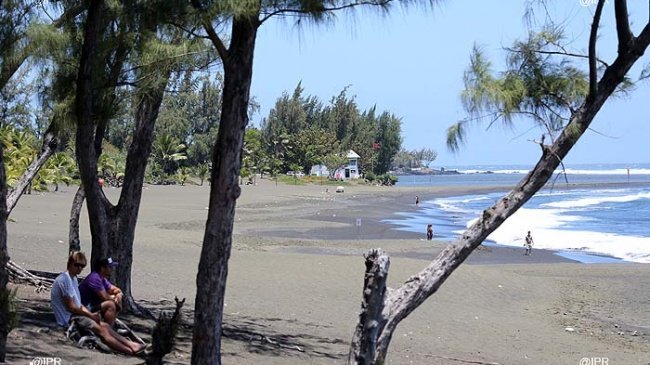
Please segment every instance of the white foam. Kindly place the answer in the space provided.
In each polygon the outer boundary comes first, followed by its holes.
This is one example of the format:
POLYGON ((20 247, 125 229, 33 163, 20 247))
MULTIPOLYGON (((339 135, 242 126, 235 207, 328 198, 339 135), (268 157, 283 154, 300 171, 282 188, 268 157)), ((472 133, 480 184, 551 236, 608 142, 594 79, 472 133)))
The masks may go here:
POLYGON ((477 201, 491 200, 491 198, 487 196, 464 196, 462 197, 458 197, 435 199, 431 203, 439 209, 443 211, 454 213, 469 213, 472 211, 459 207, 466 204, 477 201))
MULTIPOLYGON (((565 170, 567 174, 586 175, 628 175, 628 171, 630 175, 650 175, 650 169, 644 168, 623 168, 603 170, 591 169, 574 169, 568 168, 565 170)), ((561 172, 561 170, 556 170, 556 174, 561 172)))
MULTIPOLYGON (((563 210, 557 209, 533 209, 521 208, 509 218, 487 238, 498 244, 512 246, 523 246, 525 234, 530 230, 534 239, 534 248, 541 248, 555 250, 568 250, 607 255, 635 262, 650 263, 650 237, 628 236, 606 233, 586 231, 563 230, 559 229, 567 222, 586 220, 582 217, 560 214, 563 210)), ((468 226, 476 220, 475 218, 468 226)))
MULTIPOLYGON (((563 208, 582 208, 597 205, 604 203, 619 202, 617 203, 630 202, 643 199, 650 199, 650 192, 639 192, 641 193, 618 196, 611 196, 591 197, 573 200, 562 201, 556 202, 552 202, 541 205, 542 207, 563 208)), ((606 191, 601 191, 598 192, 602 194, 606 191)))
MULTIPOLYGON (((597 169, 576 169, 568 168, 564 170, 557 169, 554 174, 561 174, 565 173, 568 175, 629 175, 650 175, 650 169, 644 168, 622 168, 601 170, 597 169)), ((502 174, 526 174, 531 170, 523 169, 497 169, 493 170, 473 169, 465 169, 463 170, 458 170, 459 173, 464 174, 483 174, 487 173, 502 174)))

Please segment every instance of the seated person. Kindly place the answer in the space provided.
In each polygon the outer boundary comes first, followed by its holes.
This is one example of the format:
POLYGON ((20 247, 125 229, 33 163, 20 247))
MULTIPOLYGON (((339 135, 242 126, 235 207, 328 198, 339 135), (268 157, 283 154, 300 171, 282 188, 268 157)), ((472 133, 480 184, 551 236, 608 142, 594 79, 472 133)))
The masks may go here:
POLYGON ((88 307, 92 311, 100 311, 104 321, 113 326, 118 313, 122 307, 122 291, 108 280, 114 268, 119 264, 110 257, 98 261, 94 269, 82 282, 79 287, 81 298, 81 303, 88 307))
POLYGON ((146 345, 137 343, 127 339, 115 332, 109 324, 100 320, 100 316, 98 312, 92 312, 87 308, 81 304, 77 277, 86 265, 87 261, 85 255, 79 251, 70 253, 67 264, 67 270, 58 275, 52 286, 51 295, 51 306, 55 316, 57 324, 66 328, 74 321, 79 328, 88 330, 94 333, 107 345, 112 349, 119 352, 130 355, 139 354, 145 350, 146 345))

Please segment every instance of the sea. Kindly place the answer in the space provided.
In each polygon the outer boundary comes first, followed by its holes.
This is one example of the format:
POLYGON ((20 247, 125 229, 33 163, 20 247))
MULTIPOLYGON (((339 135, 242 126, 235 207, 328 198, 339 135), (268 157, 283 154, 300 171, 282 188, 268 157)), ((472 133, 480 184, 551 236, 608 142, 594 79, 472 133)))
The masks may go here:
MULTIPOLYGON (((635 262, 650 263, 650 163, 637 164, 588 164, 566 166, 562 172, 556 172, 547 187, 540 191, 486 239, 483 244, 522 247, 526 233, 531 230, 534 241, 534 249, 551 249, 558 255, 584 263, 635 262)), ((503 191, 483 194, 473 194, 429 199, 422 197, 418 209, 414 212, 397 212, 396 218, 383 220, 397 226, 401 230, 424 233, 427 224, 434 224, 434 239, 452 240, 458 237, 480 214, 508 192, 507 187, 503 191)), ((469 166, 447 167, 446 170, 456 170, 460 174, 448 175, 401 175, 396 186, 509 186, 513 186, 524 177, 531 167, 508 165, 494 166, 469 166)))

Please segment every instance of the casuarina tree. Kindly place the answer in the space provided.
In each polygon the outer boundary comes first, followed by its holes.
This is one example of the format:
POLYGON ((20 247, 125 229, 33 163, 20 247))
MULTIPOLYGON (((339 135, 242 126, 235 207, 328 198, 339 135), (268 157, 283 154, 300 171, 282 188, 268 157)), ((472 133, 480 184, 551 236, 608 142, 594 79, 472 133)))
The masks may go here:
MULTIPOLYGON (((604 63, 598 60, 596 49, 600 20, 606 0, 599 0, 594 13, 589 39, 588 55, 584 57, 588 62, 588 71, 585 82, 588 86, 583 93, 565 93, 564 83, 558 80, 556 70, 562 70, 563 63, 544 63, 545 72, 541 72, 506 75, 502 82, 517 91, 502 99, 494 97, 493 88, 474 88, 477 75, 491 82, 487 73, 471 73, 465 96, 472 95, 467 105, 470 112, 480 109, 489 110, 506 118, 519 110, 528 112, 533 100, 553 100, 552 110, 567 112, 567 120, 563 122, 561 117, 553 116, 540 124, 547 126, 559 126, 552 134, 553 128, 547 131, 552 138, 549 145, 540 140, 541 157, 533 169, 517 184, 513 190, 490 207, 457 239, 443 250, 429 265, 395 289, 385 286, 390 264, 388 256, 381 250, 371 250, 366 256, 366 269, 363 293, 362 309, 350 349, 348 364, 384 364, 390 342, 397 325, 437 290, 445 281, 483 241, 491 233, 513 214, 547 183, 553 173, 576 143, 588 129, 594 118, 609 97, 627 81, 626 76, 631 68, 642 56, 650 43, 650 22, 646 24, 637 36, 631 32, 626 0, 614 0, 614 15, 618 40, 618 56, 610 63, 604 63), (526 89, 528 84, 519 80, 538 80, 534 88, 526 89)), ((520 72, 550 54, 547 49, 532 49, 528 55, 516 55, 521 63, 520 72)), ((552 111, 545 107, 538 110, 532 117, 538 121, 552 111)), ((566 69, 558 76, 579 79, 574 69, 566 69)))
POLYGON ((272 17, 289 17, 302 22, 306 20, 323 21, 332 20, 336 12, 363 6, 372 6, 386 11, 392 3, 410 3, 406 1, 377 0, 355 1, 336 0, 320 1, 271 1, 249 0, 235 2, 202 0, 192 0, 192 4, 201 15, 204 30, 223 62, 224 78, 221 117, 218 134, 213 150, 209 209, 198 270, 192 348, 192 364, 221 364, 220 347, 225 290, 228 271, 228 261, 231 253, 233 224, 236 201, 241 192, 238 182, 242 161, 242 150, 246 126, 248 122, 248 111, 255 45, 258 29, 272 17), (226 35, 219 35, 214 24, 227 24, 230 32, 226 35))

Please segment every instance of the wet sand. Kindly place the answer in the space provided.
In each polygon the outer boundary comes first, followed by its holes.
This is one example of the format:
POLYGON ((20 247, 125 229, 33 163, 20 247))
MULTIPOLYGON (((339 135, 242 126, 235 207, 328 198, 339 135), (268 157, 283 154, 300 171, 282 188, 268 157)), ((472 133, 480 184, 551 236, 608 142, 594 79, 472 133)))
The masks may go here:
MULTIPOLYGON (((424 199, 474 192, 503 190, 503 188, 442 187, 424 188, 349 186, 343 194, 334 193, 333 186, 307 185, 285 185, 263 180, 256 186, 242 186, 242 195, 237 204, 235 230, 225 308, 223 352, 223 364, 344 364, 351 336, 358 317, 364 268, 363 253, 377 246, 391 254, 390 285, 396 286, 426 266, 447 242, 423 240, 425 236, 397 230, 379 220, 393 217, 395 211, 415 210, 414 195, 424 199), (356 226, 356 219, 362 219, 361 229, 356 226)), ((582 358, 607 357, 610 364, 650 364, 650 313, 647 302, 650 291, 650 266, 641 264, 579 264, 543 250, 534 250, 532 257, 523 256, 523 248, 480 247, 442 287, 396 329, 387 360, 389 364, 578 364, 582 358)), ((134 248, 133 291, 137 299, 152 309, 171 308, 174 296, 187 299, 184 314, 186 320, 176 350, 166 358, 169 363, 188 364, 197 268, 207 211, 208 186, 145 186, 134 248)), ((75 187, 67 187, 63 192, 24 196, 10 217, 8 247, 12 259, 25 268, 51 272, 64 270, 67 248, 68 218, 75 187)), ((48 307, 49 293, 34 293, 32 287, 20 286, 22 322, 9 336, 8 363, 29 363, 35 356, 60 357, 64 363, 141 363, 141 360, 78 349, 53 326, 48 307)), ((127 316, 127 320, 147 339, 151 322, 127 316)), ((82 248, 90 247, 86 214, 82 215, 82 248)), ((110 199, 117 201, 117 189, 105 190, 110 199)))

